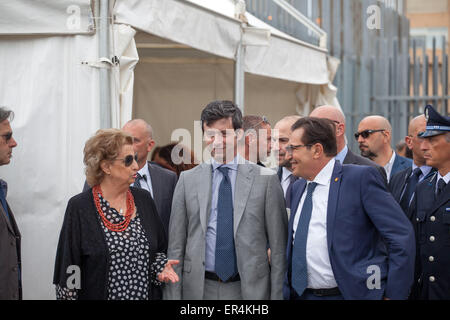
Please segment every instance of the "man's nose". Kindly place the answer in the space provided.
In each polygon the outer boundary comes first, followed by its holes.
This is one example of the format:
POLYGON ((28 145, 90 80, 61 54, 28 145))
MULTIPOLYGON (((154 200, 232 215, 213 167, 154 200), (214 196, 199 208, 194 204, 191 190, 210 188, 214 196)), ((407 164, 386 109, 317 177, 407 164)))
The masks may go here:
POLYGON ((11 148, 13 148, 17 146, 17 143, 15 139, 11 137, 10 143, 9 143, 11 148))

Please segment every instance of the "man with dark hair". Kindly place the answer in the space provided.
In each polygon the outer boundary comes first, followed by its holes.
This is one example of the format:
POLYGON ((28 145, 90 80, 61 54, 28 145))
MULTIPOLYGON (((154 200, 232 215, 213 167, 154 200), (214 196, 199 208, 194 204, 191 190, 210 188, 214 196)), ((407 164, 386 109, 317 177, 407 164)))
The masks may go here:
POLYGON ((285 260, 287 229, 287 218, 281 186, 274 171, 246 161, 237 153, 237 142, 243 136, 241 111, 230 101, 214 101, 206 106, 202 112, 201 117, 204 139, 212 156, 211 161, 203 163, 190 170, 182 172, 175 190, 169 232, 168 258, 181 261, 174 269, 180 278, 179 282, 166 285, 164 295, 165 299, 186 299, 195 300, 204 299, 227 300, 244 299, 257 300, 282 299, 282 290, 285 260), (271 264, 268 263, 267 248, 268 241, 272 249, 271 264))
POLYGON ((247 160, 264 167, 263 161, 266 161, 271 152, 271 125, 265 116, 249 115, 243 117, 243 124, 244 136, 238 147, 238 153, 247 160))
POLYGON ((367 166, 343 165, 335 159, 337 151, 334 123, 327 119, 308 117, 298 120, 293 126, 288 148, 288 157, 291 162, 294 174, 302 178, 295 183, 292 189, 291 214, 288 231, 287 268, 283 291, 285 299, 301 300, 376 299, 406 299, 413 279, 414 255, 415 251, 413 229, 399 206, 385 187, 382 178, 375 168, 367 166), (385 249, 383 241, 387 243, 388 254, 385 249))
POLYGON ((412 297, 425 300, 450 300, 450 206, 450 117, 441 115, 429 104, 425 109, 425 115, 427 119, 426 130, 420 134, 420 147, 427 165, 437 169, 435 173, 417 185, 410 209, 416 232, 417 250, 416 277, 412 297))
MULTIPOLYGON (((7 183, 0 179, 0 199, 1 203, 0 210, 0 300, 17 300, 22 299, 21 272, 21 235, 17 226, 13 213, 6 200, 7 192, 7 183)), ((9 164, 12 156, 12 149, 16 147, 17 143, 12 136, 12 130, 10 125, 10 121, 13 117, 13 112, 3 107, 0 107, 0 166, 9 164)))

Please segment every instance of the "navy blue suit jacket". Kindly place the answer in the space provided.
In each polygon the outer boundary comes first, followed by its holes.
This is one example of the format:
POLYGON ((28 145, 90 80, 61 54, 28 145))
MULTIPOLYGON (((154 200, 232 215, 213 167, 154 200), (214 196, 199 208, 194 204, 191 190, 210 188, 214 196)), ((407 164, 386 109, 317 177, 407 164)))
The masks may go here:
POLYGON ((411 159, 400 156, 397 153, 396 155, 391 172, 390 177, 390 179, 397 173, 405 169, 412 167, 412 163, 413 163, 411 159))
MULTIPOLYGON (((332 269, 339 288, 345 299, 381 299, 385 297, 392 299, 406 299, 413 281, 415 252, 415 245, 413 228, 400 207, 387 190, 380 175, 374 167, 351 165, 342 165, 337 161, 332 175, 328 201, 327 218, 327 238, 328 250, 332 269), (367 285, 368 279, 374 273, 367 269, 373 265, 378 266, 380 271, 380 289, 369 289, 367 285), (385 244, 388 248, 387 254, 385 244)), ((288 270, 285 277, 283 292, 285 300, 290 298, 290 286, 288 274, 291 266, 291 257, 293 233, 293 223, 301 197, 306 187, 305 179, 301 179, 292 186, 292 207, 288 230, 287 261, 288 270)))

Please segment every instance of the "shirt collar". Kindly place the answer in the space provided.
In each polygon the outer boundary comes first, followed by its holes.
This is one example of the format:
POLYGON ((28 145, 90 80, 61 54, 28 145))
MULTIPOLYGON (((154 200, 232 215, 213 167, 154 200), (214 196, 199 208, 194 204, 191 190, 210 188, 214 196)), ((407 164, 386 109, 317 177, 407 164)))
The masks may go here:
POLYGON ((346 144, 343 149, 339 152, 335 158, 335 159, 340 161, 341 164, 343 164, 345 158, 348 152, 348 148, 346 144))
POLYGON ((217 169, 218 167, 223 166, 229 168, 229 169, 237 171, 239 162, 240 163, 244 163, 244 161, 240 156, 238 153, 232 161, 225 164, 219 163, 213 158, 211 158, 211 163, 213 171, 217 169))
POLYGON ((331 179, 336 160, 335 158, 332 158, 322 169, 317 175, 314 179, 313 182, 315 182, 320 185, 327 185, 331 179))
POLYGON ((384 167, 385 169, 392 168, 394 162, 395 160, 396 154, 393 150, 392 155, 389 161, 384 167))
POLYGON ((427 176, 431 170, 432 168, 432 167, 425 165, 418 167, 413 161, 412 168, 412 173, 416 168, 420 168, 421 172, 423 176, 427 176))
POLYGON ((146 180, 147 182, 149 177, 150 179, 150 175, 148 167, 148 163, 147 163, 137 172, 143 177, 145 174, 146 176, 146 180))
POLYGON ((437 180, 438 182, 441 178, 444 179, 445 183, 448 184, 450 180, 450 172, 448 172, 445 176, 441 176, 441 175, 438 171, 438 176, 437 180))
POLYGON ((291 174, 292 176, 292 172, 286 168, 284 167, 282 167, 282 177, 281 181, 284 181, 290 177, 291 174))

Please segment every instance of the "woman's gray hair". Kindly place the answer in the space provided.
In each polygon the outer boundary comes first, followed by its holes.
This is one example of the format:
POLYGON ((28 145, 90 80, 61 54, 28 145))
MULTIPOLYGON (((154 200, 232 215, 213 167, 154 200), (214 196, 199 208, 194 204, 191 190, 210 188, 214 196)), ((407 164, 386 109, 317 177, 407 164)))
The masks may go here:
POLYGON ((14 116, 14 112, 6 108, 7 107, 0 106, 0 122, 2 122, 8 119, 11 121, 13 120, 14 116))

